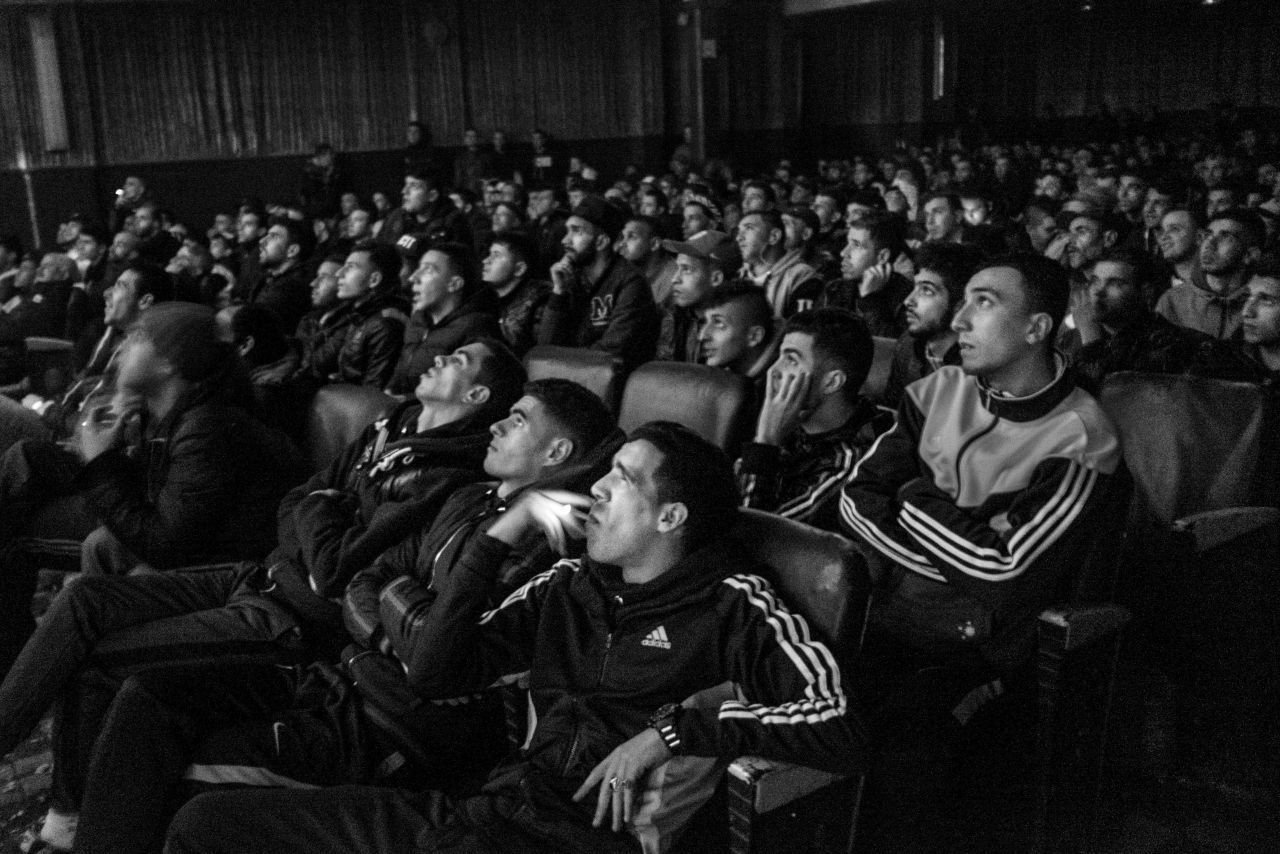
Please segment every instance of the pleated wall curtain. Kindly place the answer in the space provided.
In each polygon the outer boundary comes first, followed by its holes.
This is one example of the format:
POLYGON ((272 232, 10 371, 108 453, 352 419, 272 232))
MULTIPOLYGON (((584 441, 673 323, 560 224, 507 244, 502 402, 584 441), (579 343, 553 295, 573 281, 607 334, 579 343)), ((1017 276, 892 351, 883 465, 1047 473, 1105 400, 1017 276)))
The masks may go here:
POLYGON ((563 138, 594 139, 661 134, 663 124, 658 0, 529 0, 454 0, 437 2, 346 0, 277 0, 233 3, 111 4, 53 8, 72 144, 68 151, 44 152, 24 10, 0 9, 0 165, 14 167, 20 149, 31 166, 74 166, 301 153, 323 139, 343 151, 383 150, 403 145, 405 123, 415 109, 437 144, 459 144, 465 126, 502 127, 519 137, 538 125, 563 138))

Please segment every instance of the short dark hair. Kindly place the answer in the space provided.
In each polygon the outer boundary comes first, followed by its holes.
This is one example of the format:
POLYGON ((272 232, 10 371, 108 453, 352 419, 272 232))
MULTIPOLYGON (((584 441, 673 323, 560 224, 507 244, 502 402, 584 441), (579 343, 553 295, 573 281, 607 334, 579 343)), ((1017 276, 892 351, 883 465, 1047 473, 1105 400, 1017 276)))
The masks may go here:
POLYGON ((1219 212, 1208 218, 1208 224, 1220 220, 1229 220, 1236 223, 1241 227, 1245 244, 1247 248, 1261 247, 1265 239, 1266 230, 1265 225, 1257 213, 1247 209, 1237 207, 1219 212))
POLYGON ((749 326, 761 326, 765 332, 765 341, 769 339, 773 332, 774 318, 772 307, 762 287, 749 280, 738 279, 730 281, 710 290, 703 302, 704 310, 719 307, 732 302, 741 302, 747 310, 747 322, 749 326))
POLYGON ((843 216, 847 205, 845 193, 840 187, 833 185, 828 185, 819 188, 815 193, 815 199, 818 197, 827 197, 832 199, 836 206, 839 214, 843 216))
POLYGON ((170 275, 164 269, 153 263, 141 260, 136 260, 127 265, 126 270, 136 272, 135 291, 138 298, 150 293, 155 303, 170 301, 174 299, 175 293, 173 281, 170 275))
POLYGON ((525 263, 527 268, 531 268, 538 262, 539 258, 536 246, 528 236, 519 232, 510 231, 505 233, 494 235, 490 240, 490 246, 497 245, 503 246, 519 261, 525 263))
POLYGON ((358 252, 367 253, 375 270, 382 274, 379 289, 395 290, 399 288, 400 280, 399 276, 402 263, 400 255, 394 246, 384 242, 372 240, 362 240, 350 249, 352 253, 358 252))
POLYGON ((461 293, 464 298, 473 293, 478 286, 478 278, 474 254, 472 249, 465 244, 454 242, 439 242, 431 245, 427 251, 436 251, 447 256, 452 272, 463 277, 464 285, 461 293))
POLYGON ((1034 313, 1044 312, 1050 316, 1052 324, 1047 340, 1047 346, 1051 347, 1057 331, 1067 312, 1070 290, 1068 272, 1059 264, 1034 252, 1021 251, 1005 255, 982 264, 975 273, 994 268, 1010 268, 1018 272, 1022 280, 1030 311, 1034 313))
POLYGON ((238 345, 250 336, 255 340, 251 357, 252 361, 257 364, 266 364, 277 361, 289 350, 289 341, 285 334, 279 317, 275 311, 260 304, 251 304, 237 306, 231 316, 230 327, 234 344, 238 345))
POLYGON ((885 249, 889 251, 891 260, 898 257, 906 248, 906 224, 903 218, 879 211, 874 211, 849 225, 850 230, 857 228, 866 230, 870 240, 878 250, 885 249))
POLYGON ((509 409, 519 398, 527 377, 523 364, 505 342, 489 336, 477 336, 462 343, 459 348, 473 344, 480 344, 489 351, 480 360, 475 383, 489 389, 489 398, 482 409, 489 423, 505 418, 509 409))
POLYGON ((685 543, 689 552, 733 527, 739 495, 730 460, 724 451, 683 425, 667 421, 652 421, 638 427, 628 435, 627 442, 647 441, 658 450, 661 460, 652 476, 660 503, 680 502, 687 508, 685 543))
POLYGON ((950 298, 952 312, 962 300, 964 288, 982 260, 982 253, 976 246, 969 244, 926 241, 917 252, 915 262, 917 270, 929 270, 935 273, 941 278, 950 298))
POLYGON ((782 331, 783 336, 793 332, 812 336, 815 355, 829 366, 843 371, 847 375, 843 390, 847 401, 856 400, 869 372, 874 356, 874 344, 865 320, 845 310, 836 308, 818 308, 797 313, 787 320, 782 331))
POLYGON ((566 431, 574 446, 572 460, 580 459, 599 444, 615 427, 615 420, 600 398, 580 384, 568 380, 556 378, 547 378, 528 382, 523 386, 523 394, 535 398, 541 402, 549 417, 561 428, 566 431))
POLYGON ((313 226, 309 220, 298 220, 283 216, 277 216, 270 219, 269 227, 282 226, 288 234, 289 245, 295 245, 299 247, 299 252, 297 258, 300 263, 307 262, 316 247, 316 238, 313 226))

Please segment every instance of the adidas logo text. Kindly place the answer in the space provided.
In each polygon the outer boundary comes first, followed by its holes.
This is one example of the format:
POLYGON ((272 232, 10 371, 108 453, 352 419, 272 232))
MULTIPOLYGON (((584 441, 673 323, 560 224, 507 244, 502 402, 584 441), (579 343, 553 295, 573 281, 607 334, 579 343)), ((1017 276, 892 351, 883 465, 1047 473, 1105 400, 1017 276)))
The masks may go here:
POLYGON ((642 645, 671 650, 671 645, 664 627, 660 626, 650 632, 642 641, 642 645))

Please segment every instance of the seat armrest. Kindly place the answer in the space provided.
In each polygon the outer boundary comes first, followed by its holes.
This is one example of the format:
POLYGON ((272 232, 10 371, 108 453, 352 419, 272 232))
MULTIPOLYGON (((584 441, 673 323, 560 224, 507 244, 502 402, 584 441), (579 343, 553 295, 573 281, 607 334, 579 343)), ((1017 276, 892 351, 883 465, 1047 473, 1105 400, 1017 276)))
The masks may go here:
POLYGON ((1280 508, 1260 506, 1241 506, 1200 512, 1175 520, 1172 525, 1175 530, 1190 533, 1194 538, 1196 551, 1200 553, 1210 550, 1246 534, 1280 522, 1280 508))
POLYGON ((756 814, 764 814, 808 795, 849 776, 820 770, 805 766, 754 756, 743 756, 734 761, 728 769, 731 787, 740 787, 738 795, 752 804, 756 814))
POLYGON ((1118 632, 1131 618, 1129 610, 1117 605, 1103 604, 1090 606, 1065 606, 1048 609, 1041 613, 1039 629, 1042 636, 1056 637, 1061 649, 1065 652, 1081 648, 1118 632))

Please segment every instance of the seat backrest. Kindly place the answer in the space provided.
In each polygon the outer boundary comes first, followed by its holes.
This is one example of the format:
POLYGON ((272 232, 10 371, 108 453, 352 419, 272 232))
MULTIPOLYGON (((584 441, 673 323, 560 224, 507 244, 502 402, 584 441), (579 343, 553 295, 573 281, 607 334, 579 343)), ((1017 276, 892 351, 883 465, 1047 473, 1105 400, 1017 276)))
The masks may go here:
POLYGON ((619 426, 627 432, 651 420, 666 420, 680 423, 721 448, 732 452, 747 429, 751 403, 750 384, 747 379, 732 372, 702 365, 668 362, 649 362, 637 368, 627 381, 619 414, 619 426))
POLYGON ((623 384, 624 372, 622 360, 605 352, 578 348, 541 345, 531 349, 524 358, 524 363, 529 380, 552 378, 571 380, 578 383, 597 395, 611 412, 617 412, 623 384))
POLYGON ((1173 375, 1120 372, 1106 377, 1100 396, 1101 404, 1120 432, 1124 459, 1134 480, 1134 497, 1142 510, 1164 525, 1193 512, 1256 504, 1275 503, 1275 448, 1267 391, 1258 385, 1173 375))
POLYGON ((873 400, 879 399, 886 389, 896 344, 896 339, 883 336, 873 336, 874 352, 873 361, 866 379, 860 391, 862 395, 873 400))
POLYGON ((313 397, 307 416, 305 432, 305 451, 312 466, 317 470, 327 466, 341 453, 344 448, 360 436, 361 432, 394 404, 394 399, 375 387, 347 384, 332 384, 321 387, 313 397))
POLYGON ((759 510, 743 509, 736 536, 744 545, 750 558, 773 569, 772 581, 788 606, 804 616, 812 628, 842 660, 847 660, 860 646, 870 587, 870 577, 863 559, 852 542, 842 536, 759 510))
POLYGON ((31 384, 31 391, 45 397, 56 397, 62 394, 69 386, 75 373, 74 358, 74 342, 58 338, 31 336, 24 339, 26 359, 27 376, 31 384))

